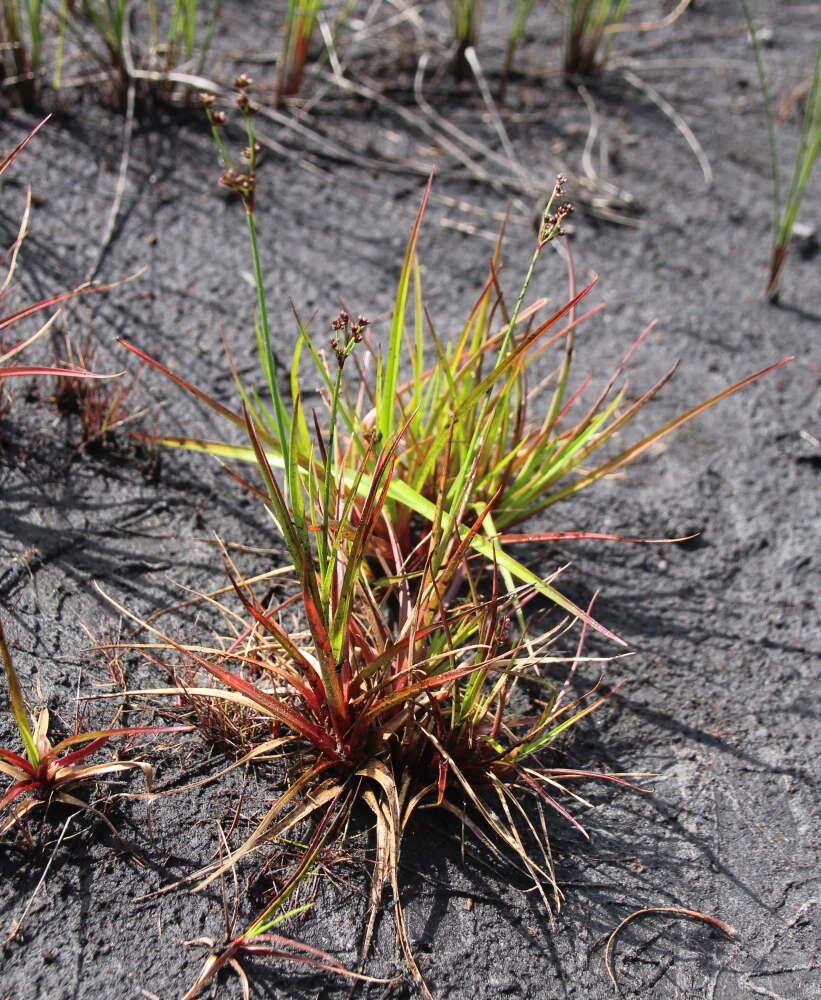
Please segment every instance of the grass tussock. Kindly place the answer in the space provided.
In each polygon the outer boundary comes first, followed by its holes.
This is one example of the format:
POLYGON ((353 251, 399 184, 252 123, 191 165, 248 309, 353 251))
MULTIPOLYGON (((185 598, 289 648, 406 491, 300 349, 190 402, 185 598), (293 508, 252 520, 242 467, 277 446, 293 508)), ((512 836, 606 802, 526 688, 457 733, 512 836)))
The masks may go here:
MULTIPOLYGON (((385 488, 395 450, 394 445, 384 454, 372 489, 363 501, 338 478, 332 485, 330 500, 337 517, 324 517, 321 493, 302 480, 300 501, 287 508, 272 472, 268 480, 270 508, 281 521, 301 589, 302 630, 286 629, 279 608, 267 606, 243 579, 235 579, 235 591, 250 625, 224 649, 184 645, 144 622, 159 642, 152 645, 151 660, 166 663, 174 655, 213 678, 211 686, 158 688, 137 693, 181 697, 242 707, 268 723, 269 733, 242 761, 277 755, 291 771, 288 783, 248 838, 223 862, 197 872, 202 888, 271 839, 290 836, 299 824, 314 818, 323 834, 313 845, 317 852, 341 826, 357 801, 373 811, 378 862, 374 871, 370 913, 362 950, 366 950, 385 888, 391 887, 398 939, 415 978, 426 993, 412 954, 399 901, 398 868, 404 834, 420 809, 439 808, 456 816, 496 855, 512 857, 538 889, 547 905, 558 904, 559 894, 545 831, 521 801, 523 796, 584 832, 564 800, 584 802, 572 786, 599 777, 627 786, 627 776, 597 774, 573 767, 545 766, 543 755, 568 729, 607 700, 604 693, 569 700, 543 676, 556 663, 589 661, 582 651, 584 629, 575 655, 553 651, 574 623, 569 615, 535 638, 516 637, 515 616, 532 591, 503 595, 496 575, 486 597, 479 596, 477 574, 466 568, 467 594, 448 601, 449 582, 465 562, 467 544, 453 526, 438 525, 427 538, 422 578, 413 589, 402 583, 375 593, 366 564, 366 537, 384 513, 385 488), (538 691, 523 714, 509 708, 515 691, 525 682, 538 691), (319 549, 325 549, 328 571, 324 581, 319 572, 319 549), (525 843, 539 844, 536 857, 525 843)), ((214 971, 246 947, 248 932, 211 963, 214 971)))
MULTIPOLYGON (((575 699, 549 679, 551 670, 602 659, 585 655, 585 639, 591 627, 620 643, 595 617, 509 555, 517 542, 583 538, 619 540, 601 532, 513 532, 513 528, 626 465, 669 433, 765 373, 752 374, 615 453, 597 454, 662 388, 674 370, 636 397, 629 398, 621 376, 644 331, 604 387, 586 399, 588 379, 572 388, 576 330, 597 310, 579 311, 590 286, 576 292, 559 308, 527 298, 542 252, 560 233, 569 209, 559 179, 545 208, 533 254, 515 301, 509 304, 501 286, 501 238, 474 306, 454 339, 444 338, 426 306, 418 248, 429 184, 412 227, 382 348, 378 347, 367 318, 339 312, 323 347, 297 314, 294 358, 284 373, 273 350, 257 232, 256 181, 257 160, 248 77, 236 80, 236 101, 247 133, 241 164, 234 162, 221 135, 225 115, 204 101, 221 161, 221 182, 237 194, 244 208, 257 293, 255 328, 265 396, 237 380, 240 404, 232 411, 132 345, 124 345, 246 434, 247 445, 167 437, 161 443, 255 464, 257 479, 233 475, 265 505, 289 553, 297 597, 273 605, 227 560, 239 611, 220 605, 230 626, 223 640, 210 647, 186 644, 136 618, 154 637, 149 657, 173 675, 180 667, 210 677, 210 682, 140 692, 240 707, 268 724, 267 737, 245 753, 239 764, 277 755, 290 773, 285 787, 243 843, 194 875, 203 889, 272 839, 291 836, 300 824, 313 821, 314 831, 299 878, 360 803, 373 814, 376 857, 363 951, 366 956, 384 893, 391 890, 397 939, 421 993, 430 996, 414 959, 400 902, 399 869, 403 839, 419 811, 435 807, 455 816, 488 850, 519 865, 549 907, 560 901, 547 832, 550 818, 560 818, 585 834, 573 811, 578 782, 601 779, 636 789, 633 777, 559 766, 555 751, 571 728, 608 699, 604 688, 575 699), (541 633, 530 634, 523 611, 537 593, 551 599, 555 617, 541 633), (303 401, 303 363, 322 379, 324 410, 309 412, 303 401), (526 376, 550 350, 558 356, 558 365, 532 390, 526 376), (279 383, 288 377, 290 401, 279 383)), ((284 896, 223 949, 215 948, 189 997, 220 969, 257 947, 284 910, 284 896)), ((258 947, 283 957, 270 939, 258 947)))

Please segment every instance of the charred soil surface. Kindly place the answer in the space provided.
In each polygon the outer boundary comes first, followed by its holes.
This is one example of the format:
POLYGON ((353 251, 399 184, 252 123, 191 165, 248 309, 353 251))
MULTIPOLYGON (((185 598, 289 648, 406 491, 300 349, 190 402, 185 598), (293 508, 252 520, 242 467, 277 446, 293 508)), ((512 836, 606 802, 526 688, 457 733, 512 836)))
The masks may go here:
MULTIPOLYGON (((623 475, 551 510, 536 529, 606 531, 655 538, 701 533, 684 544, 632 546, 601 543, 519 553, 541 575, 570 560, 564 588, 581 603, 601 587, 597 617, 631 643, 636 655, 609 664, 608 681, 630 681, 579 729, 565 749, 571 766, 658 773, 647 796, 603 786, 589 789, 596 809, 578 809, 589 843, 554 823, 557 872, 566 899, 559 915, 546 915, 534 894, 456 829, 432 819, 411 829, 403 862, 402 899, 419 965, 439 998, 604 998, 613 994, 601 961, 605 935, 630 911, 644 906, 682 906, 713 914, 739 930, 733 942, 702 924, 651 916, 624 931, 615 961, 623 992, 651 1000, 811 999, 819 991, 818 622, 819 338, 821 334, 821 259, 811 238, 794 245, 778 307, 761 302, 770 240, 768 158, 755 69, 736 2, 694 3, 667 32, 621 38, 608 71, 587 85, 588 102, 545 63, 557 53, 556 26, 537 18, 500 111, 518 160, 550 190, 557 157, 579 174, 596 107, 595 171, 635 197, 630 225, 615 224, 581 208, 573 218, 572 246, 579 279, 601 275, 594 296, 608 307, 583 327, 577 346, 577 374, 605 378, 649 320, 658 322, 632 364, 631 387, 646 387, 680 358, 678 374, 640 418, 648 430, 736 380, 790 354, 796 359, 686 427, 623 475), (630 72, 661 93, 696 134, 713 170, 711 186, 671 118, 630 81, 630 72)), ((77 418, 60 416, 42 384, 20 387, 0 425, 0 601, 15 660, 32 703, 49 705, 58 728, 73 725, 76 696, 100 692, 111 679, 83 624, 98 642, 129 633, 93 582, 143 617, 226 583, 215 535, 238 547, 244 568, 257 572, 285 561, 264 511, 205 457, 138 448, 123 429, 114 444, 79 448, 77 418)), ((287 360, 295 337, 289 299, 321 330, 343 304, 377 322, 387 313, 428 162, 438 169, 420 246, 428 297, 439 333, 448 336, 481 286, 500 220, 510 210, 503 280, 512 288, 530 256, 538 201, 516 191, 516 172, 468 150, 490 177, 483 182, 408 116, 316 82, 302 133, 279 122, 259 123, 266 142, 258 199, 265 274, 281 356, 287 360)), ((218 850, 217 823, 246 833, 276 789, 277 773, 257 767, 182 795, 112 801, 109 816, 139 853, 139 862, 91 816, 54 806, 0 846, 0 995, 16 1000, 182 996, 205 957, 183 940, 225 934, 220 892, 151 894, 203 864, 218 850)), ((241 208, 217 188, 215 152, 200 113, 144 108, 136 116, 119 220, 98 272, 105 281, 144 270, 127 284, 67 308, 62 323, 72 338, 91 337, 99 371, 135 367, 114 338, 123 336, 227 402, 234 396, 220 338, 225 337, 240 369, 251 373, 253 295, 241 208)), ((37 206, 18 270, 19 294, 37 298, 78 284, 97 257, 117 185, 125 123, 90 96, 65 104, 20 160, 2 191, 2 245, 13 241, 27 182, 37 206)), ((349 68, 351 78, 372 77, 395 105, 441 129, 444 119, 506 156, 476 89, 431 73, 424 92, 434 114, 426 118, 413 98, 413 73, 397 55, 412 42, 400 24, 390 42, 349 68)), ((368 891, 367 816, 346 846, 351 860, 317 882, 317 905, 288 930, 355 967, 368 891)), ((772 28, 766 55, 779 97, 790 95, 809 73, 819 27, 815 4, 759 4, 756 11, 772 28)), ((148 430, 218 437, 224 432, 150 371, 142 372, 131 398, 148 430)), ((273 962, 248 964, 255 996, 311 999, 347 996, 348 984, 273 962)), ((161 791, 218 771, 225 761, 192 737, 152 759, 161 791)), ((243 865, 223 893, 246 920, 269 888, 263 860, 243 865)), ((404 972, 386 906, 367 971, 384 977, 404 972)), ((562 302, 567 280, 558 255, 548 254, 533 290, 562 302)), ((196 606, 166 616, 165 629, 191 639, 210 623, 196 606)), ((228 5, 225 36, 236 53, 254 48, 237 6, 228 5)), ((16 141, 37 118, 9 110, 1 127, 5 147, 16 141)), ((821 227, 821 176, 815 172, 801 221, 821 227)), ((130 686, 158 682, 136 653, 121 660, 130 686)), ((479 54, 490 80, 501 57, 491 20, 479 54)), ((369 998, 416 995, 407 978, 393 985, 359 988, 369 998)), ((795 108, 779 125, 788 159, 798 131, 795 108)), ((78 702, 89 721, 110 719, 111 702, 78 702)), ((225 977, 209 995, 239 996, 237 980, 225 977)), ((11 720, 0 719, 2 745, 14 745, 11 720)))

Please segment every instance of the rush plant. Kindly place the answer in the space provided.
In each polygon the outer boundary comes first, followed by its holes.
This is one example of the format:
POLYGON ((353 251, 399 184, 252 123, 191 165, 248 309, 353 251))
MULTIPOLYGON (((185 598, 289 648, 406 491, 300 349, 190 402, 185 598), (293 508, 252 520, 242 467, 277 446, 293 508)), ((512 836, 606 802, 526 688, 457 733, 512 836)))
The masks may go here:
MULTIPOLYGON (((257 292, 256 328, 260 363, 270 402, 239 384, 243 411, 229 409, 129 343, 123 345, 240 429, 252 422, 260 448, 187 438, 161 438, 163 444, 204 451, 225 459, 260 463, 260 454, 275 469, 298 468, 303 475, 315 468, 324 497, 336 476, 365 497, 376 480, 379 451, 373 443, 395 441, 392 469, 380 515, 364 542, 376 580, 390 580, 398 566, 411 582, 421 579, 428 534, 439 517, 468 539, 471 554, 497 566, 508 590, 525 583, 582 621, 588 617, 550 582, 539 578, 509 554, 517 542, 623 538, 594 531, 522 533, 515 530, 521 523, 623 468, 669 433, 773 368, 750 375, 618 451, 599 455, 669 380, 676 366, 649 388, 630 400, 623 377, 629 359, 651 328, 642 333, 608 381, 594 393, 586 378, 575 384, 572 370, 577 330, 601 308, 577 311, 595 283, 589 284, 556 309, 543 298, 526 305, 528 291, 545 247, 559 236, 570 206, 563 202, 563 181, 559 179, 546 208, 532 256, 515 302, 510 306, 501 285, 501 237, 491 258, 486 278, 462 328, 446 340, 426 306, 417 247, 430 186, 426 190, 412 228, 397 286, 384 351, 371 338, 368 320, 341 312, 334 321, 329 351, 312 338, 306 322, 295 315, 297 334, 290 366, 291 409, 286 405, 279 383, 284 373, 273 349, 257 235, 255 200, 256 148, 246 78, 241 78, 238 100, 248 132, 243 167, 235 167, 220 135, 224 114, 206 105, 223 165, 222 183, 238 193, 244 206, 257 292), (312 416, 325 446, 317 456, 302 399, 303 364, 317 372, 325 389, 326 413, 312 416), (527 377, 552 350, 559 364, 532 388, 527 377), (476 532, 469 528, 481 510, 482 519, 476 532)), ((613 639, 604 626, 588 622, 613 639)))

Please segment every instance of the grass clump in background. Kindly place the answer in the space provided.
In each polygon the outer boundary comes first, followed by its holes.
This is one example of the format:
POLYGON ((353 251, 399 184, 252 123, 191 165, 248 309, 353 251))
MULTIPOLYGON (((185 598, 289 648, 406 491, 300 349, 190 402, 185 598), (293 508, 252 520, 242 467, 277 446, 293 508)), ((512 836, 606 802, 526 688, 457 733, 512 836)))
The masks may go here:
POLYGON ((478 41, 482 12, 482 0, 450 0, 456 50, 453 61, 453 71, 457 80, 463 80, 468 78, 470 74, 470 68, 466 56, 467 49, 475 47, 478 41))
POLYGON ((622 22, 630 6, 629 0, 567 0, 566 33, 563 65, 565 74, 569 76, 589 76, 599 69, 606 58, 605 40, 609 31, 622 22))
POLYGON ((778 302, 781 280, 787 261, 792 237, 798 217, 804 193, 821 147, 821 41, 817 46, 815 60, 804 99, 804 108, 798 142, 796 147, 790 181, 785 193, 782 186, 781 167, 781 150, 775 127, 775 113, 761 47, 748 1, 741 0, 756 63, 765 114, 772 180, 772 238, 765 297, 771 302, 778 302))
POLYGON ((12 101, 32 110, 42 106, 47 85, 56 93, 66 88, 77 89, 101 78, 107 101, 117 108, 126 109, 128 87, 139 84, 143 92, 169 99, 174 86, 201 72, 216 26, 221 0, 208 3, 201 0, 147 0, 139 5, 123 0, 3 0, 0 9, 0 42, 2 46, 3 88, 12 101), (135 34, 131 28, 132 19, 140 30, 135 34))

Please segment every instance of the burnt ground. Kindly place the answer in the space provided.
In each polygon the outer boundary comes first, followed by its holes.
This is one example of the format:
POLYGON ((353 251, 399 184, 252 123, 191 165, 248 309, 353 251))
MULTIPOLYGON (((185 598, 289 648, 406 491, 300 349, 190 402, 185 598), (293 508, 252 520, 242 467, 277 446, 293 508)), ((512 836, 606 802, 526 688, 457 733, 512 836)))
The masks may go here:
MULTIPOLYGON (((401 897, 420 966, 438 998, 603 998, 613 994, 601 962, 604 937, 630 911, 645 906, 682 906, 712 914, 738 928, 733 942, 701 924, 654 917, 633 924, 620 939, 616 965, 624 994, 662 1000, 808 999, 819 995, 818 618, 819 259, 811 239, 793 247, 779 307, 761 302, 769 239, 768 159, 754 69, 736 3, 695 2, 672 30, 621 39, 609 73, 588 85, 608 154, 596 169, 636 198, 631 225, 618 225, 581 209, 573 218, 572 246, 579 278, 600 274, 594 297, 608 306, 578 337, 577 374, 605 378, 648 320, 658 323, 631 366, 631 387, 646 387, 679 358, 679 372, 639 419, 647 430, 743 376, 790 354, 797 358, 689 425, 626 472, 535 520, 534 529, 593 529, 659 538, 702 532, 685 545, 533 547, 521 556, 545 576, 569 559, 564 588, 579 601, 601 587, 597 616, 629 642, 636 655, 610 664, 608 678, 630 683, 579 728, 566 750, 568 762, 602 770, 657 772, 650 795, 603 785, 585 788, 596 808, 577 808, 591 840, 553 823, 563 907, 552 920, 522 883, 440 820, 416 825, 407 838, 401 897), (715 174, 711 187, 672 121, 623 77, 620 65, 659 90, 696 133, 715 174)), ((192 455, 138 450, 123 431, 108 447, 77 447, 78 423, 57 413, 46 386, 18 386, 0 429, 0 600, 16 663, 33 704, 48 704, 58 729, 73 726, 76 695, 99 691, 111 678, 83 626, 99 641, 132 634, 93 587, 94 581, 141 616, 186 599, 181 586, 210 591, 226 581, 213 537, 261 550, 240 555, 255 573, 284 560, 264 513, 213 465, 192 455)), ((487 166, 495 186, 475 179, 447 150, 390 110, 315 85, 307 136, 270 122, 261 130, 284 151, 266 151, 258 200, 264 265, 279 350, 286 359, 294 337, 289 298, 322 329, 340 306, 384 318, 424 178, 401 160, 438 166, 421 247, 429 306, 441 333, 453 330, 480 287, 501 214, 509 209, 505 280, 512 289, 530 254, 537 200, 499 187, 500 163, 487 166)), ((153 800, 116 799, 108 814, 141 855, 137 863, 94 817, 54 806, 0 846, 0 995, 19 1000, 95 997, 179 997, 192 982, 203 956, 182 941, 225 932, 219 891, 142 897, 197 868, 217 849, 217 822, 244 832, 276 787, 276 775, 260 767, 187 793, 153 800)), ((219 339, 224 336, 250 379, 252 294, 241 209, 217 190, 214 149, 199 114, 145 107, 136 119, 118 224, 98 272, 107 281, 144 269, 134 281, 71 307, 62 321, 75 342, 89 336, 97 368, 137 370, 114 339, 123 335, 227 401, 232 391, 219 339)), ((78 284, 97 256, 115 192, 124 123, 88 93, 64 103, 3 187, 2 244, 12 240, 28 180, 37 205, 18 273, 21 296, 41 295, 78 284)), ((549 188, 557 155, 579 172, 590 119, 581 97, 556 74, 556 26, 539 16, 501 112, 519 160, 549 188), (537 31, 554 33, 549 50, 537 31)), ((316 907, 288 929, 354 966, 366 903, 369 842, 365 831, 348 843, 349 860, 318 881, 316 907)), ((776 95, 786 97, 808 75, 819 27, 815 4, 760 4, 776 95)), ((145 371, 128 404, 154 406, 143 427, 217 437, 222 429, 154 373, 145 371)), ((348 985, 268 960, 248 964, 255 996, 310 999, 346 996, 348 985)), ((432 75, 426 96, 438 113, 498 151, 498 141, 475 90, 432 75)), ((399 27, 349 72, 374 77, 398 106, 417 112, 403 58, 408 39, 399 27)), ((224 761, 191 738, 151 756, 159 789, 219 770, 224 761)), ((263 897, 268 857, 225 884, 246 920, 263 897)), ((386 910, 368 969, 376 976, 403 972, 386 910)), ((560 300, 567 285, 560 260, 548 254, 533 290, 560 300)), ((209 626, 204 612, 188 608, 165 618, 165 628, 190 639, 209 626)), ((821 177, 817 172, 806 194, 801 222, 820 227, 821 177)), ((501 57, 492 19, 479 55, 491 80, 501 57)), ((13 109, 1 125, 6 147, 36 119, 13 109)), ((416 995, 406 982, 360 989, 367 998, 416 995)), ((229 8, 226 47, 253 49, 229 8)), ((152 676, 130 652, 121 660, 132 687, 152 676)), ((796 108, 779 125, 788 159, 797 134, 796 108)), ((106 703, 81 702, 90 722, 111 716, 106 703)), ((237 980, 225 978, 210 995, 239 996, 237 980)), ((0 723, 4 746, 16 739, 6 716, 0 723)))

